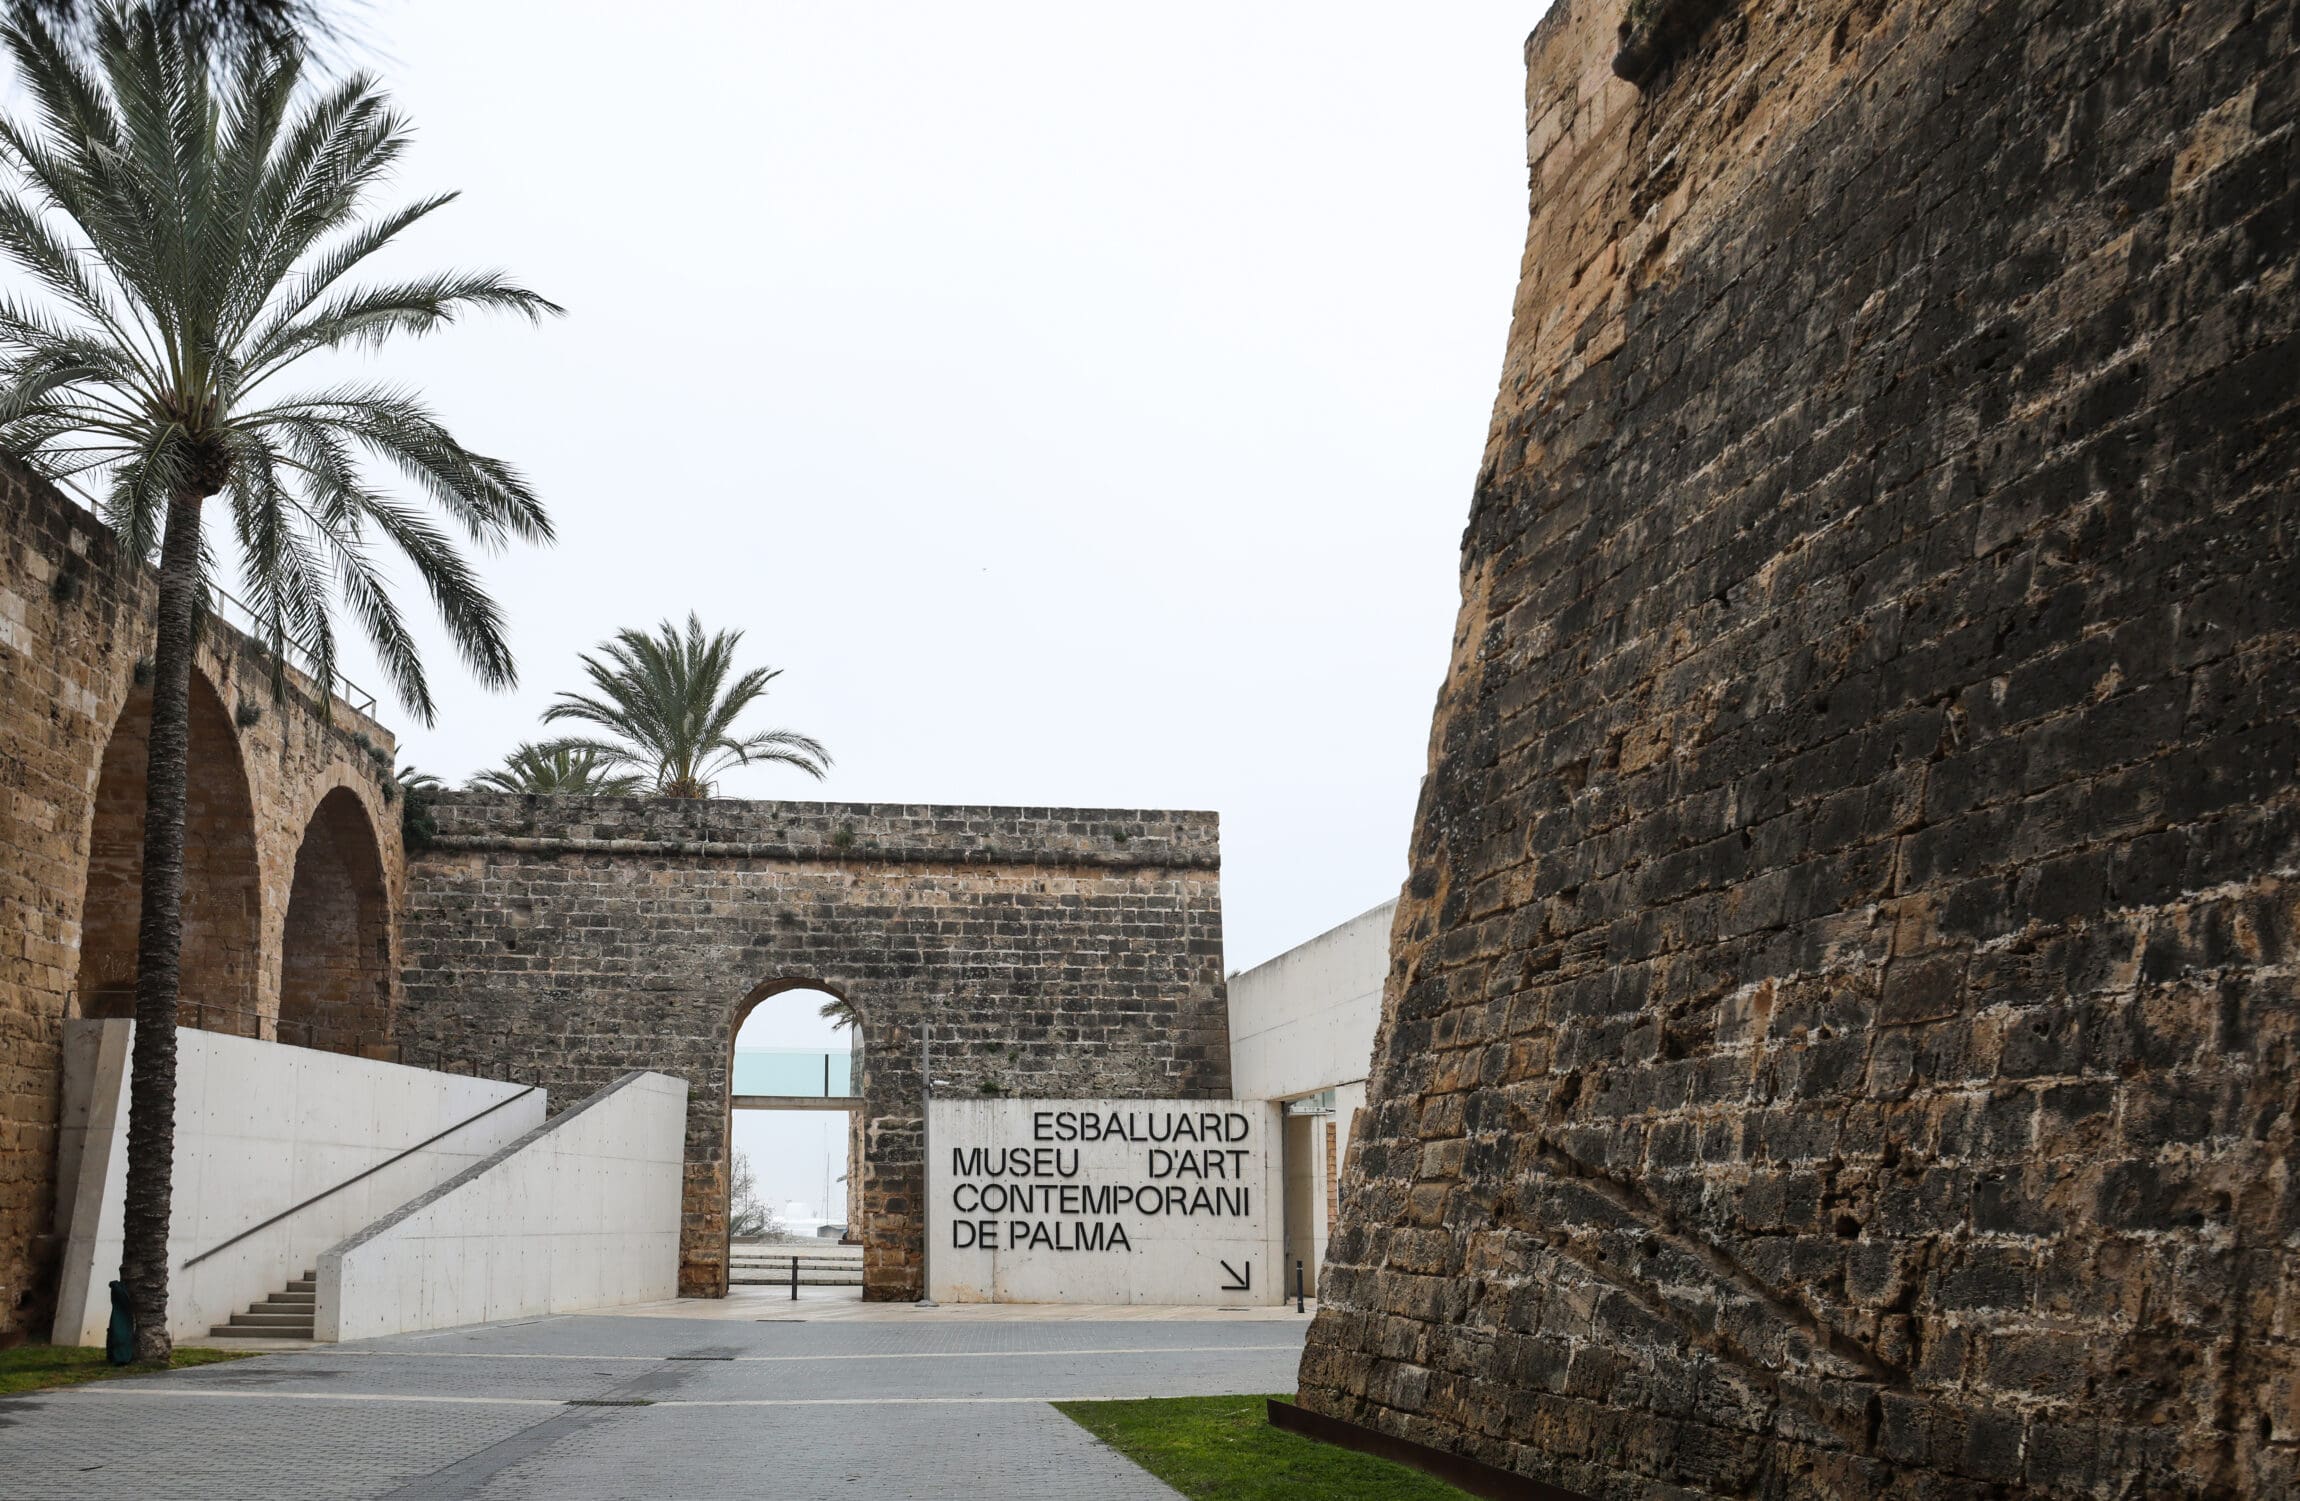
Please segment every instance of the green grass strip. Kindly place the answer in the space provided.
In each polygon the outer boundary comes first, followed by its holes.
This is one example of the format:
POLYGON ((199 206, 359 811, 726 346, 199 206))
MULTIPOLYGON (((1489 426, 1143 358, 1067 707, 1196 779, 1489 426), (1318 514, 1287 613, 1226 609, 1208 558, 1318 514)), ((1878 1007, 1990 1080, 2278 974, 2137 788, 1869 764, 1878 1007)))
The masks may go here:
POLYGON ((1194 1501, 1462 1501, 1466 1493, 1415 1470, 1387 1460, 1316 1442, 1269 1426, 1263 1395, 1108 1401, 1066 1401, 1053 1404, 1080 1425, 1194 1501))
MULTIPOLYGON (((109 1364, 102 1349, 28 1344, 0 1350, 0 1395, 10 1395, 126 1376, 155 1373, 157 1366, 133 1365, 118 1368, 109 1364)), ((177 1347, 169 1369, 180 1369, 245 1358, 258 1352, 189 1347, 177 1347)))

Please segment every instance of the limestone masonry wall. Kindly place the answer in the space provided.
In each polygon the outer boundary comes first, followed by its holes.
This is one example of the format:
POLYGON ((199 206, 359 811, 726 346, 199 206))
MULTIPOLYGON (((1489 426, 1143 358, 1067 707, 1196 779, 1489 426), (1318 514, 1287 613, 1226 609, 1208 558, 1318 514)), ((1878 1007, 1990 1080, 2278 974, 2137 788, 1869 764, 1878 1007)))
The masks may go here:
POLYGON ((726 1289, 729 1089, 734 1035, 751 1005, 781 989, 816 985, 848 998, 863 1018, 865 1296, 912 1299, 922 1294, 924 1103, 930 1083, 938 1096, 1218 1097, 1229 1089, 1216 821, 1213 814, 451 794, 433 804, 436 837, 412 858, 404 923, 405 995, 400 1034, 409 1062, 494 1072, 549 1086, 555 1102, 577 1100, 632 1068, 684 1077, 690 1089, 681 1288, 692 1296, 726 1289))
MULTIPOLYGON (((152 649, 156 580, 89 511, 0 456, 0 1346, 48 1329, 59 1249, 54 1233, 62 1026, 69 1016, 126 1016, 132 1008, 149 693, 135 682, 152 649)), ((319 803, 338 788, 366 818, 365 877, 395 902, 402 878, 399 811, 384 801, 392 737, 340 699, 325 720, 305 681, 293 675, 286 703, 272 701, 268 660, 227 623, 210 618, 195 664, 192 707, 182 1023, 264 1037, 276 1035, 298 851, 319 803)), ((395 984, 386 931, 371 931, 364 963, 386 995, 395 984)), ((389 1053, 388 1004, 370 1010, 363 1050, 389 1053)), ((291 926, 308 935, 316 922, 308 909, 291 926)))
POLYGON ((1755 0, 1729 7, 1636 90, 1611 74, 1624 0, 1557 0, 1527 46, 1532 215, 1508 358, 1463 552, 1463 612, 1437 715, 1373 1073, 1300 1381, 1311 1407, 1601 1497, 2289 1496, 2300 1492, 2300 1199, 2292 1179, 2300 1097, 2300 620, 2295 6, 2288 0, 1755 0))

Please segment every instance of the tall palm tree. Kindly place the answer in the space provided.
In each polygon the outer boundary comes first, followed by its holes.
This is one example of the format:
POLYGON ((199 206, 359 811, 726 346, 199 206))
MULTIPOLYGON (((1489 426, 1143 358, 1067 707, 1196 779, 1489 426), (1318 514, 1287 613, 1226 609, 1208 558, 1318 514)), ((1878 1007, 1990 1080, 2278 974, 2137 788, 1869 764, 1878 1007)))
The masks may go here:
POLYGON ((465 784, 469 790, 555 795, 619 796, 635 793, 643 787, 645 779, 634 773, 609 773, 600 754, 584 748, 559 743, 545 744, 523 743, 507 756, 503 766, 478 773, 465 784))
POLYGON ((35 108, 34 119, 0 118, 0 158, 16 181, 0 190, 0 249, 45 295, 0 295, 0 445, 51 476, 100 478, 105 516, 132 555, 158 560, 123 1269, 143 1360, 167 1358, 167 1270, 190 666, 213 559, 203 528, 208 501, 219 497, 283 692, 286 645, 305 653, 324 692, 334 679, 333 591, 339 591, 410 710, 428 724, 434 711, 415 643, 374 556, 379 541, 396 550, 420 577, 461 655, 486 685, 506 687, 516 676, 497 610, 446 529, 369 480, 374 461, 396 469, 475 545, 551 537, 542 507, 514 468, 465 448, 407 391, 347 383, 292 397, 268 388, 306 357, 435 330, 469 309, 500 310, 537 320, 557 307, 495 273, 449 273, 366 286, 347 280, 372 255, 450 199, 439 195, 363 220, 362 205, 407 147, 408 131, 370 79, 357 74, 307 96, 293 48, 253 45, 225 66, 141 8, 105 11, 95 23, 92 65, 84 65, 39 18, 20 11, 0 31, 35 108))
POLYGON ((659 795, 687 798, 710 797, 716 778, 732 767, 764 762, 790 765, 819 780, 832 760, 820 742, 794 731, 776 730, 737 736, 733 723, 765 693, 780 669, 752 668, 729 681, 743 632, 734 630, 705 634, 698 617, 691 613, 683 636, 667 619, 651 634, 626 627, 599 648, 605 660, 586 654, 580 658, 597 696, 563 693, 543 714, 546 722, 575 721, 597 725, 617 739, 570 738, 556 743, 597 753, 609 764, 633 767, 649 778, 659 795))

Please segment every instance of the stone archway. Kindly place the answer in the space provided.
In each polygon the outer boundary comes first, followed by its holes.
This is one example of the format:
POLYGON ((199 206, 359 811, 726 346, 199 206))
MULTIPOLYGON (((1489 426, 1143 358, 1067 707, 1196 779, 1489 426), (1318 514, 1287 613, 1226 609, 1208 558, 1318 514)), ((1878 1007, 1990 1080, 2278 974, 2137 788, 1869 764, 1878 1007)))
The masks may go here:
MULTIPOLYGON (((864 1042, 864 1015, 847 988, 814 976, 785 977, 766 980, 753 987, 733 1009, 727 1038, 720 1197, 727 1207, 725 1217, 731 1228, 735 1110, 750 1108, 773 1110, 815 1108, 799 1102, 820 1091, 823 1098, 850 1101, 843 1107, 824 1104, 823 1110, 837 1109, 845 1116, 844 1193, 838 1196, 849 1239, 860 1239, 865 1217, 863 1075, 868 1055, 864 1042), (844 1009, 848 1062, 843 1084, 825 1074, 821 1086, 815 1086, 811 1075, 804 1080, 806 1092, 773 1107, 741 1103, 756 1092, 746 1088, 738 1055, 743 1032, 764 1003, 795 992, 803 1004, 835 1002, 844 1009)), ((831 1204, 822 1205, 823 1218, 831 1218, 831 1204)))
MULTIPOLYGON (((193 671, 190 693, 180 1024, 253 1036, 260 1030, 257 1002, 261 892, 252 802, 232 720, 204 673, 193 671)), ((102 757, 91 822, 75 1002, 80 1016, 113 1018, 133 1016, 151 702, 149 687, 137 686, 121 710, 102 757)))
POLYGON ((308 822, 298 850, 282 942, 282 965, 277 1035, 280 1042, 372 1056, 389 1050, 392 1038, 390 935, 383 865, 367 809, 349 789, 338 787, 324 796, 308 822))
POLYGON ((448 1069, 503 1070, 576 1100, 636 1067, 676 1073, 690 1082, 681 1285, 687 1295, 720 1296, 727 1286, 730 1049, 744 1012, 776 986, 815 985, 857 1002, 865 1035, 861 1216, 865 1299, 916 1299, 925 1287, 926 1103, 931 1096, 1222 1098, 1229 1088, 1216 818, 1205 813, 580 798, 458 792, 434 800, 435 837, 409 865, 401 1033, 410 1049, 448 1069), (729 975, 776 976, 746 997, 729 975))

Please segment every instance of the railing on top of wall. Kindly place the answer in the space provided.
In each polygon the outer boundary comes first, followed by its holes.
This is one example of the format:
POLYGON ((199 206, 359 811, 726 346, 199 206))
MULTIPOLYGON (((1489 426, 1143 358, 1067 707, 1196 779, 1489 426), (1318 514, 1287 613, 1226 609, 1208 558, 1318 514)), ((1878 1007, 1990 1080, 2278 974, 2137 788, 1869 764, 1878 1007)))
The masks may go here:
MULTIPOLYGON (((290 635, 285 640, 292 661, 307 678, 370 719, 376 718, 377 699, 340 672, 322 673, 315 654, 301 641, 290 635)), ((268 632, 252 607, 211 582, 208 591, 219 604, 218 613, 231 620, 234 626, 259 645, 266 644, 268 632)), ((92 514, 102 519, 102 507, 71 478, 60 478, 54 481, 58 488, 71 494, 92 514)))
MULTIPOLYGON (((266 643, 267 629, 250 606, 212 583, 209 592, 219 604, 218 613, 223 615, 252 640, 261 645, 266 643)), ((375 697, 339 671, 324 676, 332 676, 332 694, 370 720, 376 719, 377 701, 375 697)), ((287 646, 300 671, 316 684, 324 680, 315 655, 293 636, 286 638, 287 646)))

